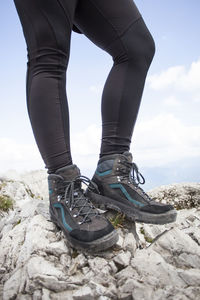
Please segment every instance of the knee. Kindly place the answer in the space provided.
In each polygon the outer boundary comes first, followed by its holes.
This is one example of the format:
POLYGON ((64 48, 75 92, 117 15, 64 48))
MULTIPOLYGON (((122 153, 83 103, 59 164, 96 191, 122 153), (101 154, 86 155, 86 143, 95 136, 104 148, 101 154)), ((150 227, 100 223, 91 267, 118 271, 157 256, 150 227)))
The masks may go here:
POLYGON ((46 47, 44 48, 38 48, 36 52, 33 53, 35 54, 29 55, 29 63, 28 61, 29 66, 33 68, 35 74, 49 72, 47 73, 52 73, 59 74, 65 72, 67 67, 69 57, 68 57, 67 53, 66 53, 59 49, 55 48, 46 47))
POLYGON ((155 43, 153 38, 150 32, 147 27, 142 18, 141 18, 139 26, 133 34, 133 40, 132 44, 133 50, 133 55, 135 54, 137 57, 139 61, 143 62, 144 65, 146 65, 146 68, 149 68, 155 53, 155 43), (134 44, 134 37, 136 34, 137 39, 134 44))
POLYGON ((115 57, 115 62, 116 62, 122 59, 121 58, 127 61, 131 62, 136 66, 148 69, 154 56, 155 52, 155 43, 153 38, 142 18, 140 18, 129 27, 126 32, 122 35, 121 40, 124 50, 123 49, 124 54, 117 57, 115 57))

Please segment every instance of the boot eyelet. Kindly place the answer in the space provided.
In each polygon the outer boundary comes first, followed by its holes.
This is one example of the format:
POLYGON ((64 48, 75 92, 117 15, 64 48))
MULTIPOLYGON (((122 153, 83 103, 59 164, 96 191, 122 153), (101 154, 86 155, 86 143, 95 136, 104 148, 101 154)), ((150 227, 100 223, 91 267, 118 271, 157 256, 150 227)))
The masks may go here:
POLYGON ((74 214, 73 217, 75 218, 79 215, 76 214, 74 214))
POLYGON ((119 182, 121 182, 121 180, 119 176, 117 176, 118 183, 119 182))
POLYGON ((60 201, 62 197, 63 196, 59 195, 57 197, 57 201, 60 201))

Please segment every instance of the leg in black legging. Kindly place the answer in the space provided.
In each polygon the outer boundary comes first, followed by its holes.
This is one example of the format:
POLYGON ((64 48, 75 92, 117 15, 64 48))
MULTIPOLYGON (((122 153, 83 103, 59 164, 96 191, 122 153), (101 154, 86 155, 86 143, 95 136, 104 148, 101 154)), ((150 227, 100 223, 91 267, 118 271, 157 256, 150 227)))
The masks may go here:
POLYGON ((112 56, 114 63, 105 85, 102 98, 102 121, 103 125, 101 155, 116 153, 121 153, 129 149, 133 130, 140 103, 146 75, 154 53, 154 45, 153 40, 140 14, 132 0, 29 0, 14 0, 22 25, 27 44, 28 56, 27 83, 27 106, 33 131, 39 150, 48 170, 48 173, 52 173, 57 169, 72 163, 69 135, 69 118, 66 91, 66 71, 69 58, 72 22, 74 22, 89 39, 112 56))
POLYGON ((72 22, 77 2, 77 0, 15 0, 15 4, 19 15, 27 45, 28 54, 27 75, 27 107, 33 131, 39 150, 48 170, 49 175, 59 168, 71 164, 72 160, 70 151, 69 128, 69 120, 68 107, 66 93, 66 71, 69 59, 72 22))
POLYGON ((136 121, 142 95, 147 72, 153 57, 155 49, 154 41, 141 16, 137 8, 132 0, 79 0, 75 15, 75 24, 91 41, 111 55, 113 59, 114 63, 105 84, 102 97, 102 141, 100 157, 110 154, 118 153, 122 153, 129 150, 134 126, 136 121))

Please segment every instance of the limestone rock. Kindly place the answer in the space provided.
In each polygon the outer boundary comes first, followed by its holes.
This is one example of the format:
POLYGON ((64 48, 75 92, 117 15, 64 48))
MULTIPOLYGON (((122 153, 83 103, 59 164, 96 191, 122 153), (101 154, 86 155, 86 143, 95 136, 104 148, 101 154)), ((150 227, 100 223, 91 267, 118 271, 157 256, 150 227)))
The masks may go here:
POLYGON ((73 299, 76 300, 93 300, 94 298, 93 293, 90 287, 86 286, 87 287, 83 287, 81 288, 73 294, 73 299))
POLYGON ((17 294, 18 296, 19 290, 21 279, 21 275, 22 271, 23 270, 19 269, 17 270, 16 270, 6 282, 4 286, 3 299, 11 299, 16 298, 17 294))
POLYGON ((198 207, 200 206, 200 183, 176 183, 178 184, 173 184, 156 188, 150 191, 149 190, 149 195, 154 199, 156 199, 164 203, 170 203, 176 207, 176 209, 180 209, 198 207))
POLYGON ((127 233, 124 240, 123 247, 126 250, 130 252, 134 255, 135 252, 137 248, 137 244, 134 236, 133 233, 129 232, 131 233, 127 233))
POLYGON ((121 267, 125 267, 129 265, 130 260, 131 256, 131 253, 128 251, 124 252, 124 251, 120 253, 114 258, 114 262, 121 267))
MULTIPOLYGON (((12 177, 6 176, 0 178, 0 194, 7 194, 15 200, 14 209, 0 216, 0 300, 45 300, 80 299, 105 300, 122 299, 147 300, 198 299, 200 292, 200 211, 199 204, 200 184, 178 184, 157 188, 149 192, 154 197, 163 202, 168 202, 173 204, 179 209, 176 223, 163 225, 137 224, 126 220, 121 227, 117 229, 120 237, 118 243, 113 248, 94 255, 80 252, 68 246, 64 236, 50 220, 48 210, 49 205, 48 200, 47 175, 42 171, 35 171, 22 175, 12 173, 12 177)), ((108 211, 106 215, 115 215, 115 212, 108 211)))

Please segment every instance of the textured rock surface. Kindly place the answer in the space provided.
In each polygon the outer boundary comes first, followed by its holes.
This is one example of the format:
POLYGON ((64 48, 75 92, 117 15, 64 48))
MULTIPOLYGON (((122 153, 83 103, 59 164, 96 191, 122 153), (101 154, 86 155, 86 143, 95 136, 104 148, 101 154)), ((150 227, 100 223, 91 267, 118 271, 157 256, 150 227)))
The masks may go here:
POLYGON ((175 209, 191 208, 196 207, 200 207, 200 183, 177 183, 179 184, 174 184, 166 186, 161 186, 150 191, 149 192, 152 198, 157 199, 161 202, 165 203, 169 202, 174 205, 175 209))
MULTIPOLYGON (((15 200, 14 210, 0 217, 0 299, 6 300, 17 299, 49 300, 70 299, 96 299, 100 300, 119 299, 132 299, 136 300, 147 299, 200 299, 200 210, 199 206, 200 184, 180 184, 157 188, 149 193, 161 201, 173 202, 179 209, 176 223, 165 225, 158 225, 136 224, 126 221, 118 230, 120 238, 117 244, 110 250, 94 255, 78 252, 68 246, 63 235, 49 219, 48 210, 48 200, 46 176, 43 171, 29 173, 17 180, 12 180, 7 177, 0 179, 0 194, 7 194, 15 200)), ((107 217, 111 216, 112 212, 107 212, 107 217)))

